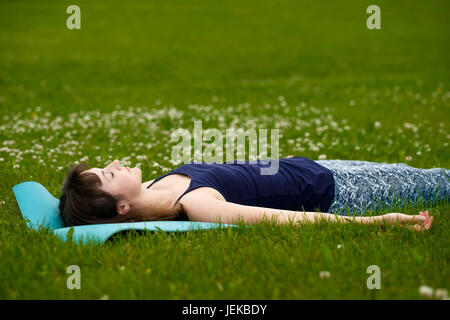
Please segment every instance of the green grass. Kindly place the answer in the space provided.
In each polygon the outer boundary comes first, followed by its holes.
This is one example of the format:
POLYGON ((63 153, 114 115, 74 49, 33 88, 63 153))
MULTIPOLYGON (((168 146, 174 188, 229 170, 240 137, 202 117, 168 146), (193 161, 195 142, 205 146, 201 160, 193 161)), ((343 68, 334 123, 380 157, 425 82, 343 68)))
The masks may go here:
POLYGON ((140 165, 146 182, 177 166, 171 162, 170 134, 180 127, 193 131, 193 120, 200 119, 205 128, 280 128, 280 156, 300 155, 310 158, 345 159, 406 163, 419 168, 450 167, 449 137, 450 79, 448 1, 380 1, 382 30, 367 30, 365 9, 373 2, 357 1, 279 1, 269 4, 258 1, 127 1, 126 5, 115 1, 76 1, 81 8, 82 30, 68 31, 65 24, 68 1, 0 1, 0 201, 6 201, 0 208, 0 299, 98 299, 106 295, 111 299, 420 299, 419 286, 450 289, 449 253, 450 205, 447 201, 426 206, 395 208, 396 212, 414 213, 427 208, 435 218, 432 229, 422 233, 394 227, 330 224, 277 227, 266 222, 257 227, 200 231, 176 234, 151 233, 119 235, 102 246, 65 243, 45 231, 30 231, 22 218, 11 188, 22 181, 38 181, 57 197, 65 176, 67 164, 84 161, 97 168, 116 158, 129 166, 140 165), (68 290, 66 268, 75 264, 81 267, 81 290, 68 290), (377 264, 381 270, 381 290, 368 290, 366 267, 377 264), (320 271, 330 271, 330 278, 319 278, 320 271))

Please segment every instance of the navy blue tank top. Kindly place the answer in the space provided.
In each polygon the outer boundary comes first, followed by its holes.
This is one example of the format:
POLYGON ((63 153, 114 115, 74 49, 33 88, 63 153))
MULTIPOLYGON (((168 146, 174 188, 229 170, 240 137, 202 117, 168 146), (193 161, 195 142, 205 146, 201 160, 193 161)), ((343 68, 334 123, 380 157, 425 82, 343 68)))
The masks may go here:
POLYGON ((313 211, 317 208, 322 212, 327 212, 334 198, 334 180, 332 172, 327 168, 305 157, 280 158, 278 172, 272 175, 261 175, 261 168, 269 168, 271 164, 263 163, 259 160, 251 162, 237 163, 237 161, 221 163, 186 163, 171 171, 156 178, 147 188, 164 177, 171 174, 182 174, 191 177, 190 185, 186 190, 176 201, 192 190, 201 187, 210 187, 222 194, 226 201, 244 205, 299 211, 313 211))

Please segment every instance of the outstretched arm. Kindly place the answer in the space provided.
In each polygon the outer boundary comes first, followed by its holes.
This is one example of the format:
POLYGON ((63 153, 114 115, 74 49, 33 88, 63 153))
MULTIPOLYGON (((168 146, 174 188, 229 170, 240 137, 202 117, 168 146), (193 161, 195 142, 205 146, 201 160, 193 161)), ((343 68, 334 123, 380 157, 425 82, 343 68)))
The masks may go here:
POLYGON ((190 197, 186 197, 181 204, 184 210, 191 220, 195 221, 212 222, 219 222, 232 224, 238 222, 241 218, 245 224, 255 224, 262 221, 266 218, 277 223, 302 222, 308 221, 314 223, 323 220, 334 222, 341 222, 345 223, 352 222, 367 224, 386 222, 391 224, 402 223, 416 223, 415 229, 420 230, 422 227, 427 229, 431 226, 432 218, 428 217, 428 212, 417 215, 408 215, 400 213, 391 213, 377 216, 363 217, 341 216, 328 213, 316 212, 293 211, 253 206, 242 205, 221 200, 201 194, 191 194, 190 197))

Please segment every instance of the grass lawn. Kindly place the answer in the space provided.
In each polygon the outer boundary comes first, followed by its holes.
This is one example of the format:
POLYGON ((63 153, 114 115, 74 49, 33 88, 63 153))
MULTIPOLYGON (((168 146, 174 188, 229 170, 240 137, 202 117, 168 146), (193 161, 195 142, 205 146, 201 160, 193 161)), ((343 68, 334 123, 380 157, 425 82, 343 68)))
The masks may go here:
POLYGON ((381 30, 368 30, 366 9, 372 1, 235 1, 78 1, 81 11, 81 30, 68 30, 66 25, 68 1, 0 1, 0 299, 427 299, 418 292, 422 285, 450 290, 450 205, 447 200, 434 204, 387 208, 383 211, 413 214, 428 209, 435 218, 431 229, 422 233, 397 227, 322 223, 316 225, 278 226, 264 222, 257 226, 178 233, 132 233, 115 237, 103 245, 65 243, 44 230, 38 232, 28 229, 22 218, 11 187, 23 181, 37 181, 58 197, 69 165, 82 161, 99 168, 118 158, 124 166, 140 166, 145 182, 179 166, 171 160, 171 133, 182 127, 192 132, 195 120, 202 120, 203 130, 214 127, 225 133, 226 128, 279 128, 281 157, 302 156, 314 159, 341 159, 407 163, 415 168, 450 168, 449 133, 450 95, 450 25, 448 1, 377 1, 381 11, 381 30), (81 290, 69 290, 66 285, 70 264, 81 268, 81 290), (369 290, 366 284, 371 264, 381 269, 381 289, 369 290))

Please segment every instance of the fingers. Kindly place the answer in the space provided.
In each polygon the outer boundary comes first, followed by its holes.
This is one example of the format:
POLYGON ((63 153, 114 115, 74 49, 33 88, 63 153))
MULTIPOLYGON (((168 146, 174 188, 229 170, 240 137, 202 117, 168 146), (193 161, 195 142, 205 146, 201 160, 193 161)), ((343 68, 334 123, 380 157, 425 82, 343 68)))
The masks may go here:
POLYGON ((419 213, 421 215, 427 218, 426 219, 426 220, 424 224, 426 229, 430 229, 431 225, 432 225, 433 217, 429 215, 428 209, 427 211, 426 211, 419 213))
POLYGON ((434 217, 430 217, 426 223, 425 222, 425 227, 427 230, 430 229, 432 224, 433 220, 434 217))
POLYGON ((418 214, 426 217, 427 217, 428 220, 429 216, 430 218, 429 213, 428 211, 423 211, 425 212, 421 212, 418 214))
POLYGON ((423 224, 419 223, 418 224, 412 225, 402 225, 405 227, 411 230, 418 231, 422 232, 423 230, 424 232, 425 228, 423 224))
MULTIPOLYGON (((420 219, 426 218, 425 219, 425 221, 423 223, 423 228, 427 230, 430 229, 434 218, 433 216, 430 216, 428 210, 427 210, 423 212, 420 212, 418 216, 422 217, 424 217, 420 219)), ((415 226, 414 226, 415 229, 420 228, 415 226)))

